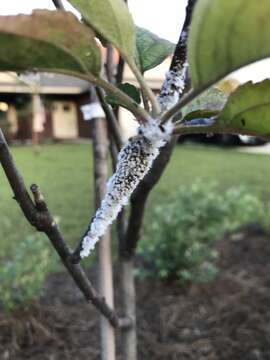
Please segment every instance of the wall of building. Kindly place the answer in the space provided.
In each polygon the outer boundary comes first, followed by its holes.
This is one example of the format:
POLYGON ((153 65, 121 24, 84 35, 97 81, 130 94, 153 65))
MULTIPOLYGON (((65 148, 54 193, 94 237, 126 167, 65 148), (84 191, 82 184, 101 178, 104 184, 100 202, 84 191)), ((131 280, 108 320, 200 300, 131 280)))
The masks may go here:
MULTIPOLYGON (((80 106, 89 103, 89 96, 86 94, 78 96, 57 96, 53 97, 51 96, 45 99, 45 108, 46 120, 43 127, 43 131, 38 133, 39 140, 51 139, 62 140, 70 140, 80 138, 91 138, 91 121, 84 121, 80 106)), ((33 119, 33 115, 29 113, 24 115, 19 115, 17 122, 17 129, 16 134, 14 131, 14 139, 23 141, 32 139, 33 119)))
POLYGON ((80 109, 82 105, 85 105, 89 103, 90 101, 89 93, 86 93, 78 97, 77 104, 77 113, 78 121, 79 137, 84 138, 91 138, 91 132, 92 134, 91 125, 91 120, 88 121, 84 120, 82 112, 80 109))

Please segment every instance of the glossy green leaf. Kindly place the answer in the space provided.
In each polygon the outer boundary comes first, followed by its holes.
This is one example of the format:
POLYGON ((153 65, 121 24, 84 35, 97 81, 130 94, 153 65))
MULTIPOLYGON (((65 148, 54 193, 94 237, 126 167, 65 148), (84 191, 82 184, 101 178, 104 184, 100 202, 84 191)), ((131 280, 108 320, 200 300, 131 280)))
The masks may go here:
POLYGON ((237 131, 238 130, 259 135, 270 135, 270 80, 266 80, 262 82, 254 84, 249 82, 240 87, 229 97, 228 101, 220 115, 218 120, 218 124, 237 131))
POLYGON ((194 88, 203 87, 212 84, 226 75, 239 68, 256 61, 270 56, 270 4, 269 0, 262 0, 258 1, 250 0, 198 0, 194 10, 189 36, 188 47, 188 59, 190 67, 189 70, 194 88))
MULTIPOLYGON (((123 83, 118 86, 119 89, 121 90, 130 97, 137 103, 140 104, 141 102, 140 92, 139 92, 138 88, 133 85, 129 83, 123 83)), ((118 106, 119 105, 125 107, 125 104, 121 103, 118 98, 112 96, 112 95, 108 95, 106 96, 106 100, 110 105, 114 106, 118 106)))
POLYGON ((94 37, 86 26, 80 23, 72 13, 61 11, 36 10, 32 15, 0 16, 0 71, 20 71, 29 70, 50 71, 67 73, 75 75, 88 72, 95 76, 98 76, 101 68, 101 58, 100 51, 95 41, 94 37))
POLYGON ((110 42, 124 55, 129 58, 133 58, 135 51, 135 26, 128 8, 123 0, 68 0, 81 14, 85 20, 97 33, 101 35, 110 42))
POLYGON ((136 57, 136 62, 142 73, 155 67, 163 61, 170 55, 174 52, 175 45, 169 41, 161 38, 149 31, 143 28, 136 27, 136 46, 137 50, 136 57))

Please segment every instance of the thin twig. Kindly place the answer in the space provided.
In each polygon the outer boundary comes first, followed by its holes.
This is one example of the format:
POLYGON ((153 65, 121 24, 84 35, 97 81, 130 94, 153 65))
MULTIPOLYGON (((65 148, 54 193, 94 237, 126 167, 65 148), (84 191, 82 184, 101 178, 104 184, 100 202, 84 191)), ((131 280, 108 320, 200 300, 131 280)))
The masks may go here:
POLYGON ((143 101, 144 108, 148 113, 150 110, 148 99, 143 89, 142 88, 141 92, 142 99, 143 101))
POLYGON ((111 44, 108 44, 106 48, 106 58, 105 67, 107 80, 111 83, 115 83, 115 79, 114 73, 115 73, 114 54, 114 50, 111 44))
POLYGON ((0 129, 0 161, 12 189, 14 193, 14 197, 18 203, 24 215, 30 224, 35 227, 38 231, 44 232, 47 236, 60 257, 64 265, 83 294, 88 302, 89 300, 110 322, 115 327, 119 327, 119 319, 115 312, 106 303, 103 297, 98 294, 87 277, 80 265, 70 263, 70 258, 72 253, 52 216, 49 211, 46 203, 37 185, 32 185, 31 189, 35 200, 35 204, 32 200, 26 188, 24 181, 15 164, 3 134, 0 129))
MULTIPOLYGON (((124 69, 125 63, 124 59, 123 59, 120 55, 115 78, 115 83, 117 84, 121 84, 123 80, 124 69)), ((120 108, 118 105, 114 110, 115 115, 118 120, 119 118, 119 112, 120 108)))
POLYGON ((130 61, 130 59, 125 59, 131 70, 135 76, 142 90, 143 92, 144 90, 145 95, 149 100, 152 106, 152 112, 153 116, 157 116, 160 112, 160 106, 158 101, 157 98, 152 90, 148 85, 140 71, 134 61, 130 61))
POLYGON ((96 93, 105 114, 109 129, 112 133, 114 141, 117 147, 118 151, 120 150, 123 144, 123 142, 118 123, 115 115, 111 107, 106 103, 103 90, 98 87, 96 87, 96 93))
POLYGON ((122 82, 123 78, 124 67, 125 63, 124 59, 120 56, 117 68, 116 79, 115 79, 117 84, 120 84, 122 82))

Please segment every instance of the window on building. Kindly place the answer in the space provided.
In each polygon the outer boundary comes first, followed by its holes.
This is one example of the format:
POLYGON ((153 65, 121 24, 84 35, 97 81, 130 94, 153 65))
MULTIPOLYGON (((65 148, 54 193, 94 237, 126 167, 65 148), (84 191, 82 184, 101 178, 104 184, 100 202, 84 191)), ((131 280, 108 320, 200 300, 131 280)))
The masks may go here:
POLYGON ((64 112, 68 112, 72 109, 71 108, 69 104, 64 104, 63 106, 63 110, 64 112))

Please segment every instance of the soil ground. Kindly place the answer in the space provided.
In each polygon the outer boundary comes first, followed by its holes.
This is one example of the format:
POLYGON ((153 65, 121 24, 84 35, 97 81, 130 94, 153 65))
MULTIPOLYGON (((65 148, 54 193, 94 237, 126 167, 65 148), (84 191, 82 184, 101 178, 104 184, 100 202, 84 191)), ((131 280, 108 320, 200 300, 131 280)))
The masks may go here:
MULTIPOLYGON (((202 285, 193 285, 186 289, 182 289, 174 283, 165 283, 150 281, 137 281, 138 336, 139 360, 270 360, 270 237, 255 227, 250 227, 221 241, 217 246, 221 254, 219 263, 220 273, 214 282, 202 285)), ((45 285, 45 292, 40 304, 36 306, 29 314, 18 314, 12 322, 0 317, 0 360, 87 360, 100 360, 98 313, 91 305, 85 304, 84 300, 65 273, 50 275, 45 285)), ((116 303, 120 302, 118 289, 119 283, 116 273, 116 303)), ((91 269, 90 276, 95 279, 95 270, 91 269)), ((122 340, 118 335, 118 348, 122 340)))

